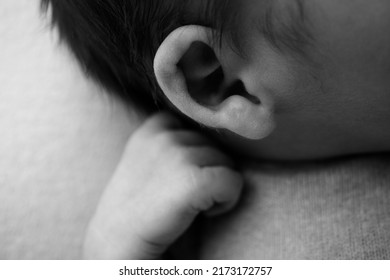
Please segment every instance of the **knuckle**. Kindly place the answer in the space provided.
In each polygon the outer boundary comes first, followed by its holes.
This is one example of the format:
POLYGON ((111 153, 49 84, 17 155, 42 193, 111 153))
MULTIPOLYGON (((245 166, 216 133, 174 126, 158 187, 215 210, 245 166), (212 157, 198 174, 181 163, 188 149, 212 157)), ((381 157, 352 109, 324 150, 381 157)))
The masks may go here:
POLYGON ((162 112, 157 112, 150 116, 149 119, 150 123, 158 122, 162 120, 165 120, 169 118, 169 114, 167 112, 161 111, 162 112))
POLYGON ((174 117, 169 114, 170 113, 163 112, 159 112, 150 116, 139 126, 138 130, 151 133, 155 132, 164 127, 169 126, 169 124, 174 123, 175 121, 174 117))
POLYGON ((197 190, 202 187, 203 183, 201 181, 201 176, 199 168, 194 167, 190 169, 189 168, 189 172, 188 170, 190 180, 189 181, 190 188, 193 190, 197 190))
POLYGON ((173 145, 175 141, 175 138, 172 132, 165 130, 163 130, 156 135, 153 140, 155 142, 154 144, 161 148, 167 148, 173 145))
POLYGON ((192 169, 194 168, 191 163, 192 163, 191 157, 192 159, 192 153, 190 149, 181 146, 175 145, 170 148, 171 155, 170 160, 176 164, 178 164, 180 166, 186 167, 192 169))
POLYGON ((156 136, 153 143, 154 148, 148 148, 153 150, 153 152, 160 156, 165 155, 167 165, 186 164, 190 162, 191 153, 190 153, 189 149, 179 143, 179 142, 176 138, 175 134, 171 132, 163 132, 156 136))

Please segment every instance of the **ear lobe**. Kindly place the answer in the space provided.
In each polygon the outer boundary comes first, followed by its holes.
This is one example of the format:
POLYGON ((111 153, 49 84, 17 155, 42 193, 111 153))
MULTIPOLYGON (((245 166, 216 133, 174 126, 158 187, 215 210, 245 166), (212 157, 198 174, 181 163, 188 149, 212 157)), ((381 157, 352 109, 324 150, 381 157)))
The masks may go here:
POLYGON ((266 137, 274 130, 275 125, 273 117, 273 112, 269 110, 269 107, 264 106, 260 103, 255 103, 244 97, 239 95, 232 95, 223 102, 218 110, 219 127, 225 128, 243 137, 254 140, 258 140, 266 137))
POLYGON ((196 59, 198 50, 190 47, 200 43, 211 49, 212 30, 202 26, 189 25, 181 27, 175 30, 166 38, 157 51, 154 62, 155 74, 160 87, 166 96, 180 111, 201 124, 214 128, 227 129, 237 134, 250 139, 260 139, 269 135, 274 127, 273 114, 270 106, 255 101, 244 94, 235 91, 234 87, 225 85, 227 81, 223 81, 223 70, 219 61, 213 52, 214 57, 211 56, 205 59, 196 59))

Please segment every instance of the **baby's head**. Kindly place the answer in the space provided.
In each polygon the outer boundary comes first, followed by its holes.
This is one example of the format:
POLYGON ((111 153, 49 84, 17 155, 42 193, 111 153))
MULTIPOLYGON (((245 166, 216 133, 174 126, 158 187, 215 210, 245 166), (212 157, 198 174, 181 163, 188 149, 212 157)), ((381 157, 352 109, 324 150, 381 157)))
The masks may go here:
POLYGON ((219 134, 244 153, 265 157, 285 159, 305 159, 390 150, 390 2, 386 0, 359 0, 347 1, 325 0, 72 0, 42 0, 53 5, 53 19, 65 40, 89 74, 122 98, 143 109, 175 108, 192 119, 208 127, 217 129, 219 134))

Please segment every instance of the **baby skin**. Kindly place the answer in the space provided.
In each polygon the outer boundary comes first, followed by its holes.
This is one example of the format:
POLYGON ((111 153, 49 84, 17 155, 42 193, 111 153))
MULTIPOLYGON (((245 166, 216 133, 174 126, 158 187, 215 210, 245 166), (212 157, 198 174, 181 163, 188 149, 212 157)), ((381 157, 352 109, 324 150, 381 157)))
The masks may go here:
POLYGON ((88 227, 84 242, 83 254, 86 259, 158 259, 170 245, 184 233, 199 214, 216 215, 224 213, 232 209, 239 199, 243 184, 242 175, 235 170, 233 161, 226 155, 216 148, 208 138, 196 132, 186 129, 178 119, 166 113, 158 113, 148 119, 137 129, 129 140, 119 164, 103 194, 88 227))

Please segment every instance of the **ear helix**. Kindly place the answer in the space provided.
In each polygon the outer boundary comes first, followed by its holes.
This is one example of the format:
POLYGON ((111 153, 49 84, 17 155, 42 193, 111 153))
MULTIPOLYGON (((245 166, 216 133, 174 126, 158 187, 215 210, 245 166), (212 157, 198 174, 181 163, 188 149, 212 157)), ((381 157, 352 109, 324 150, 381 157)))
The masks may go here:
POLYGON ((154 61, 154 68, 157 80, 162 90, 171 103, 175 105, 180 110, 194 120, 209 126, 215 127, 210 121, 210 119, 214 120, 216 116, 216 112, 195 102, 189 94, 185 78, 178 66, 181 59, 190 47, 193 42, 202 42, 209 45, 209 39, 211 35, 211 29, 201 26, 190 25, 181 27, 172 32, 163 42, 157 52, 154 61))

